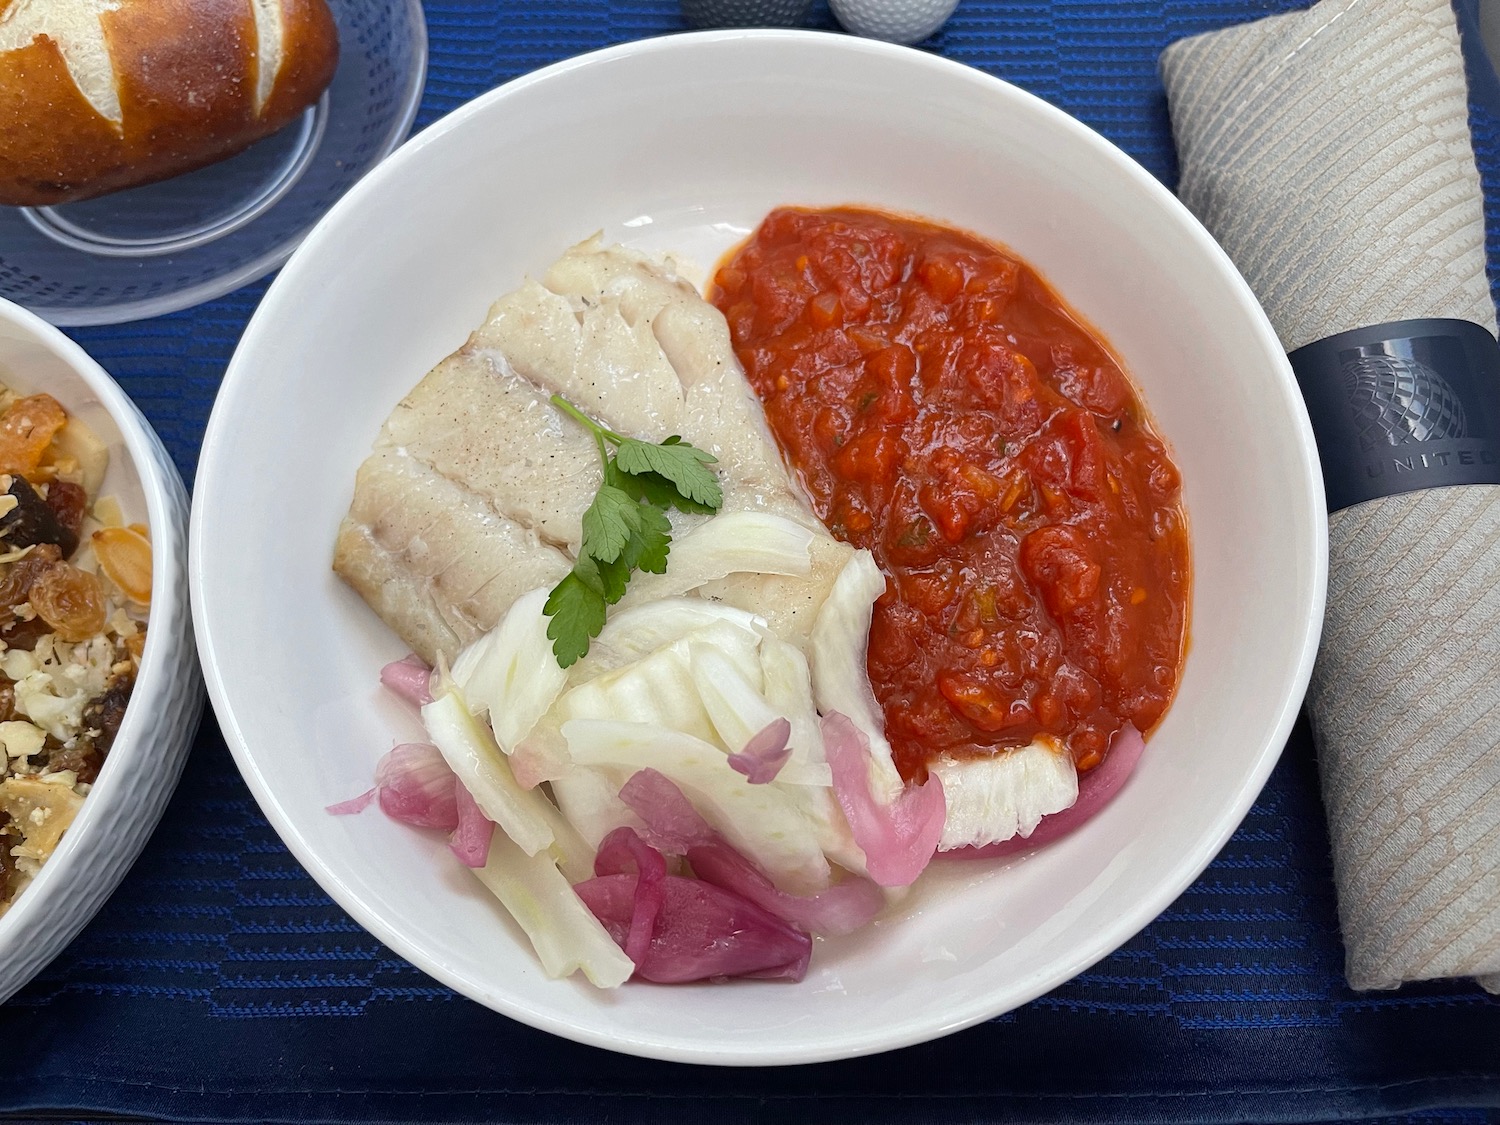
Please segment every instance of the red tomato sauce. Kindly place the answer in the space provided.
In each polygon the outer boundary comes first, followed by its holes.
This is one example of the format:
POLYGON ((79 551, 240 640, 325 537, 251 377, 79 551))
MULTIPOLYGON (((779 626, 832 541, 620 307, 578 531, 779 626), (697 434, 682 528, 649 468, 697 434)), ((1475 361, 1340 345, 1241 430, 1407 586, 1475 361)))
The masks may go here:
POLYGON ((1179 475, 1130 382, 1102 340, 1075 317, 1035 271, 1012 255, 965 232, 873 211, 845 208, 825 211, 778 209, 717 272, 710 297, 727 318, 735 350, 764 406, 771 429, 825 524, 837 538, 871 551, 888 579, 873 615, 867 666, 902 775, 919 781, 935 756, 978 757, 1049 734, 1065 742, 1081 770, 1101 762, 1111 736, 1127 721, 1146 732, 1163 716, 1179 679, 1186 641, 1189 554, 1179 475))

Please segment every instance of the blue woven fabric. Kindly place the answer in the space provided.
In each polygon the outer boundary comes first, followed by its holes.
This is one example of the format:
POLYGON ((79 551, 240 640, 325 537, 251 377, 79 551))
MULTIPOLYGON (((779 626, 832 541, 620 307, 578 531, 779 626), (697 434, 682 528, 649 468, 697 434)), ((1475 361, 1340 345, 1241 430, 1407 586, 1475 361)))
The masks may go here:
MULTIPOLYGON (((1308 734, 1303 726, 1244 824, 1203 877, 1152 925, 1109 959, 1028 1007, 942 1041, 873 1059, 782 1070, 721 1070, 645 1062, 574 1045, 515 1024, 437 986, 358 928, 302 871, 255 808, 210 718, 200 736, 181 788, 147 852, 103 913, 46 972, 0 1011, 0 1040, 12 1045, 0 1067, 0 1112, 18 1116, 118 1115, 232 1121, 734 1122, 779 1119, 844 1122, 1373 1120, 1476 1123, 1500 1121, 1500 1001, 1456 982, 1359 997, 1344 988, 1325 837, 1308 734)), ((1096 127, 1170 184, 1176 169, 1155 57, 1174 38, 1290 8, 1288 0, 966 0, 930 47, 1024 86, 1096 127)), ((420 126, 504 80, 590 48, 680 28, 673 0, 427 0, 433 60, 420 126)), ((147 322, 73 333, 116 376, 157 426, 189 481, 218 380, 264 283, 193 310, 147 322)), ((1475 69, 1474 132, 1489 202, 1491 264, 1500 267, 1500 83, 1475 69)), ((1471 29, 1480 0, 1460 0, 1460 12, 1471 29)))

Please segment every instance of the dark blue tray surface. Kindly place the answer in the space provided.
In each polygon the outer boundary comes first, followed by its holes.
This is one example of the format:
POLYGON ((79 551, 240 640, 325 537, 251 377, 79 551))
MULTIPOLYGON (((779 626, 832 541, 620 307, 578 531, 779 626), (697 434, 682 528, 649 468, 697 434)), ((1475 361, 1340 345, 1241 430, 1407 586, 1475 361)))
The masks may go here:
MULTIPOLYGON (((1300 726, 1265 791, 1224 852, 1169 910, 1115 955, 1026 1008, 935 1043, 875 1058, 801 1068, 736 1070, 646 1062, 575 1045, 513 1023, 441 988, 365 934, 305 875, 258 813, 210 717, 165 821, 127 881, 82 937, 0 1012, 0 1040, 12 1045, 0 1067, 0 1114, 268 1121, 740 1122, 779 1119, 836 1122, 1375 1120, 1500 1122, 1500 1001, 1467 984, 1441 983, 1362 997, 1344 987, 1325 836, 1308 733, 1300 726)), ((1026 87, 1102 131, 1170 185, 1177 174, 1155 58, 1172 39, 1297 6, 1285 0, 967 0, 928 47, 1026 87)), ((681 29, 674 2, 427 0, 433 60, 419 127, 494 85, 556 60, 612 43, 681 29)), ((186 312, 140 323, 74 332, 151 417, 189 481, 218 380, 265 283, 186 312)), ((1487 188, 1491 267, 1500 267, 1500 85, 1472 53, 1474 141, 1487 188)), ((1467 31, 1475 26, 1479 0, 1458 0, 1467 31)))

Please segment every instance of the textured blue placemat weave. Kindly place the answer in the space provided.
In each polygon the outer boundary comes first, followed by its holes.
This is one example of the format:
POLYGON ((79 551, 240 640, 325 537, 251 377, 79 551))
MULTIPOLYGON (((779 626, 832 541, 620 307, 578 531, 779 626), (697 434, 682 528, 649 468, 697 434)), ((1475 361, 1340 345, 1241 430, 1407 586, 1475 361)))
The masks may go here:
MULTIPOLYGON (((59 1117, 107 1115, 248 1121, 732 1122, 783 1119, 831 1122, 1375 1120, 1476 1123, 1500 1119, 1500 1002, 1467 985, 1441 984, 1364 997, 1346 991, 1310 743, 1301 727, 1259 801, 1221 856, 1167 912, 1114 956, 1030 1006, 954 1037, 873 1059, 803 1068, 735 1071, 644 1062, 574 1045, 512 1023, 437 986, 365 934, 301 870, 256 810, 210 718, 199 738, 182 786, 149 849, 104 912, 40 978, 0 1010, 0 1114, 59 1117)), ((1290 0, 965 0, 931 48, 1024 86, 1099 129, 1169 184, 1177 174, 1154 59, 1172 39, 1292 7, 1290 0)), ((539 66, 605 44, 679 29, 675 0, 427 0, 433 60, 420 126, 486 89, 539 66)), ((152 418, 189 480, 217 383, 263 283, 191 311, 142 323, 74 332, 152 418)), ((1474 131, 1489 202, 1491 266, 1500 266, 1500 88, 1487 71, 1475 82, 1474 131)), ((1479 0, 1460 0, 1461 13, 1472 28, 1479 0)))

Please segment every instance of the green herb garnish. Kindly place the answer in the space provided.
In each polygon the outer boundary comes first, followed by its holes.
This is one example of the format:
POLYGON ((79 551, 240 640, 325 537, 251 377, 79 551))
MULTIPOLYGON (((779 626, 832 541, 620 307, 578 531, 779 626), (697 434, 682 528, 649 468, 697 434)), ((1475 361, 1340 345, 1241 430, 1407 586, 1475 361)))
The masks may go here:
POLYGON ((607 607, 621 600, 634 570, 664 574, 671 541, 668 508, 690 513, 712 513, 722 505, 722 488, 710 465, 717 459, 674 435, 655 445, 615 433, 599 425, 562 396, 553 395, 552 403, 588 429, 595 438, 604 468, 604 481, 582 518, 582 544, 573 569, 550 593, 543 610, 550 619, 547 632, 560 668, 569 667, 588 652, 590 642, 604 627, 607 607))

